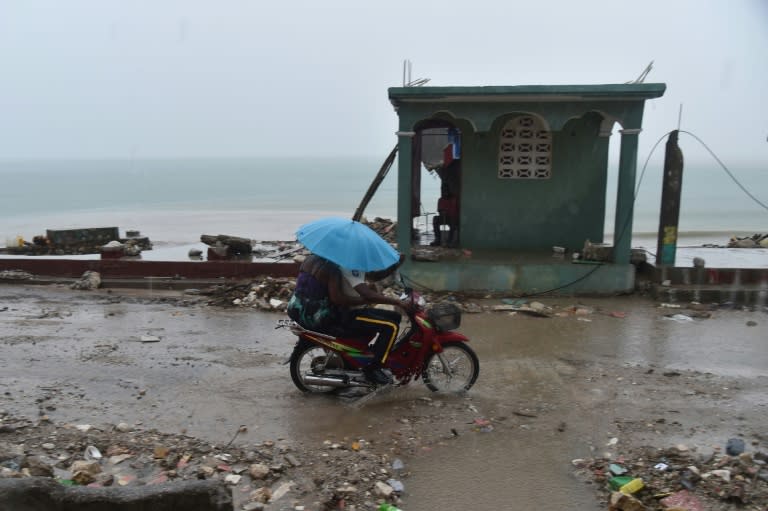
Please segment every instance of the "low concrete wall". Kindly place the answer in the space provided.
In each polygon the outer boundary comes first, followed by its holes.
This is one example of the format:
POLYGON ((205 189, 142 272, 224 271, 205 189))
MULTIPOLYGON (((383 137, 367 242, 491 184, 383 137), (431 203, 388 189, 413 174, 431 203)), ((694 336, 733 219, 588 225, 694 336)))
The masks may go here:
POLYGON ((104 278, 178 277, 189 278, 250 278, 267 275, 275 277, 295 277, 298 273, 299 264, 295 263, 257 263, 237 261, 169 261, 113 260, 38 259, 33 257, 12 259, 0 259, 0 270, 24 270, 35 275, 78 278, 86 271, 97 271, 104 278))
POLYGON ((515 294, 530 294, 550 291, 554 294, 567 295, 589 294, 602 295, 633 292, 634 288, 635 266, 630 264, 604 264, 600 265, 564 263, 522 263, 496 264, 480 261, 466 261, 462 262, 412 262, 404 271, 413 281, 430 289, 444 291, 491 291, 515 294))
POLYGON ((126 488, 106 488, 66 487, 49 478, 34 477, 19 479, 0 479, 0 510, 5 511, 176 511, 233 511, 233 506, 231 492, 222 481, 182 481, 174 483, 126 488))
POLYGON ((673 285, 749 285, 768 284, 768 269, 728 268, 705 268, 671 267, 662 266, 655 269, 655 281, 660 283, 666 281, 673 285))

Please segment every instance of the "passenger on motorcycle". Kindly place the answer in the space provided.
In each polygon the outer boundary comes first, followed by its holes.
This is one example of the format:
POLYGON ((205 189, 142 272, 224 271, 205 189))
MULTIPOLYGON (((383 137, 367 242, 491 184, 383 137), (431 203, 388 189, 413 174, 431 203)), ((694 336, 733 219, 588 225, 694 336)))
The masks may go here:
MULTIPOLYGON (((343 268, 328 260, 312 254, 301 265, 294 293, 288 305, 288 316, 305 328, 337 336, 376 336, 372 348, 374 360, 362 370, 369 381, 379 384, 391 383, 391 379, 382 369, 391 348, 397 338, 401 316, 399 312, 368 307, 375 304, 387 304, 399 307, 407 307, 399 299, 386 296, 378 292, 375 287, 367 283, 365 272, 343 268)), ((402 254, 399 262, 387 269, 369 274, 369 279, 380 280, 392 274, 403 262, 402 254)))

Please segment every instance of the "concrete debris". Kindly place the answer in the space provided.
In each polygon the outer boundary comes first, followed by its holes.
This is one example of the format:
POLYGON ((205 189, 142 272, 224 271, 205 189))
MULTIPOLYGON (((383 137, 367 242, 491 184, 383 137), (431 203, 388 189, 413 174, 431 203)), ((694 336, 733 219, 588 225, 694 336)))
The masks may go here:
POLYGON ((4 270, 0 272, 0 279, 7 280, 28 280, 33 278, 33 274, 26 271, 20 270, 4 270))
POLYGON ((728 248, 768 248, 768 234, 763 234, 757 233, 747 237, 731 237, 727 245, 728 248))
POLYGON ((386 241, 392 244, 396 243, 396 238, 397 222, 393 221, 394 220, 379 217, 375 217, 372 222, 364 218, 360 221, 373 230, 386 241))
POLYGON ((119 255, 137 255, 143 250, 152 250, 152 244, 149 238, 140 236, 139 231, 131 230, 126 231, 126 238, 120 238, 118 227, 101 227, 97 228, 67 229, 63 230, 46 230, 46 235, 37 235, 32 238, 32 242, 25 241, 22 237, 18 237, 15 243, 9 244, 0 252, 15 255, 75 255, 104 253, 105 247, 107 252, 115 252, 119 255))
POLYGON ((219 285, 200 293, 210 296, 209 305, 220 306, 234 306, 249 307, 269 311, 285 311, 295 287, 295 278, 282 278, 264 277, 250 283, 242 284, 243 283, 219 285))
POLYGON ((87 290, 91 290, 98 289, 101 285, 101 276, 99 272, 91 271, 86 271, 79 280, 71 284, 70 288, 74 289, 87 290))

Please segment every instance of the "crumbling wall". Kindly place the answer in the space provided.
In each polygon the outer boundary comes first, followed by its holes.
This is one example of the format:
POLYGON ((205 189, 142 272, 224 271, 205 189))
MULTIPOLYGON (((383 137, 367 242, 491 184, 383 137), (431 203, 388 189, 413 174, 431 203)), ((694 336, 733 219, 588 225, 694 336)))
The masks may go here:
POLYGON ((0 479, 0 511, 145 511, 150 509, 154 511, 233 511, 233 506, 231 492, 227 489, 224 482, 207 480, 193 481, 181 481, 172 483, 134 487, 116 488, 65 487, 49 478, 39 477, 18 479, 0 479))

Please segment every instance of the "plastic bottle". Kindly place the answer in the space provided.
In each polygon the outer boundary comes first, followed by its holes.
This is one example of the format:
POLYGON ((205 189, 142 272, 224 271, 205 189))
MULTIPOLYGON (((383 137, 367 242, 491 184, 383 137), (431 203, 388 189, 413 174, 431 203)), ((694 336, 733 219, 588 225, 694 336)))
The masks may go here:
POLYGON ((624 485, 619 489, 620 492, 626 495, 632 494, 638 491, 644 487, 644 482, 640 478, 636 478, 624 485))
POLYGON ((382 503, 378 509, 378 511, 402 511, 401 509, 389 503, 382 503))
POLYGON ((630 476, 614 476, 609 481, 610 488, 614 490, 618 490, 627 484, 631 482, 634 478, 630 476))

